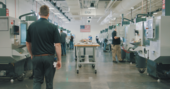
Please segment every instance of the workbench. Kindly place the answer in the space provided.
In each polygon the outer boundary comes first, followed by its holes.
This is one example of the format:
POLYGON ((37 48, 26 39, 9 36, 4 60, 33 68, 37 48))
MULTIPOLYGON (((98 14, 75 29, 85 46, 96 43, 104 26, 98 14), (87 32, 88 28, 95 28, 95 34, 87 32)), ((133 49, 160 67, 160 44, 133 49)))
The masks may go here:
POLYGON ((76 49, 77 59, 77 75, 79 72, 79 67, 81 67, 81 65, 87 64, 91 64, 94 69, 95 67, 95 75, 97 72, 97 67, 94 66, 97 66, 97 61, 95 56, 96 52, 94 51, 96 51, 96 47, 99 47, 101 45, 97 44, 85 44, 79 43, 81 44, 76 44, 74 45, 76 49), (82 59, 81 54, 80 48, 93 48, 93 57, 91 58, 88 57, 88 61, 86 58, 84 62, 80 60, 82 59), (89 62, 89 58, 90 59, 94 60, 91 62, 89 62))

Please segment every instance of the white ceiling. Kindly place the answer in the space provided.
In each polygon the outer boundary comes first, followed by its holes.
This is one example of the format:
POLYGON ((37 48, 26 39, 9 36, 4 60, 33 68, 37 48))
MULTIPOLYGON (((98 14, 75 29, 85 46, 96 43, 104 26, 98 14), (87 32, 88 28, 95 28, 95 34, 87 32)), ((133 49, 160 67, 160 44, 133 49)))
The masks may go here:
MULTIPOLYGON (((93 17, 92 19, 98 19, 98 22, 101 23, 107 18, 110 13, 110 11, 113 11, 112 13, 113 14, 120 14, 120 13, 114 12, 114 10, 117 6, 119 6, 122 2, 127 1, 131 1, 129 0, 116 1, 109 2, 112 0, 52 0, 56 2, 58 7, 60 7, 65 14, 70 18, 76 20, 81 20, 82 18, 93 17), (91 2, 92 4, 93 2, 97 10, 89 10, 88 7, 90 7, 91 2)), ((139 0, 142 2, 140 2, 135 5, 133 5, 134 7, 132 15, 132 18, 136 17, 137 14, 145 14, 150 11, 153 11, 157 9, 162 8, 162 0, 139 0), (147 2, 147 7, 146 5, 147 2), (150 8, 151 5, 151 10, 150 8)), ((131 19, 131 11, 130 7, 129 9, 126 8, 127 10, 121 13, 124 14, 125 18, 131 19)), ((116 15, 117 21, 110 20, 106 21, 108 23, 103 23, 106 24, 110 24, 109 22, 116 23, 121 21, 121 15, 117 16, 116 15)), ((120 12, 122 9, 124 8, 120 8, 120 12)), ((126 4, 133 3, 131 2, 130 2, 126 4)), ((133 0, 135 1, 137 0, 133 0)))

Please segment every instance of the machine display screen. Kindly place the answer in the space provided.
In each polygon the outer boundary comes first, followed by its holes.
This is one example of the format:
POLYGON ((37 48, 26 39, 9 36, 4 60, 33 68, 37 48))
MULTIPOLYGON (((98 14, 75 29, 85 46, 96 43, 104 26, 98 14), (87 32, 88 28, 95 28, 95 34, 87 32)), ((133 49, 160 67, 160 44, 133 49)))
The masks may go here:
POLYGON ((14 35, 19 35, 19 26, 13 26, 14 35))
POLYGON ((69 32, 67 35, 68 37, 71 36, 69 32))
POLYGON ((148 24, 148 29, 152 29, 152 20, 149 20, 147 26, 148 24))
POLYGON ((26 35, 27 31, 27 25, 25 23, 21 23, 20 26, 21 39, 20 37, 21 40, 20 45, 26 45, 26 37, 27 33, 26 35))

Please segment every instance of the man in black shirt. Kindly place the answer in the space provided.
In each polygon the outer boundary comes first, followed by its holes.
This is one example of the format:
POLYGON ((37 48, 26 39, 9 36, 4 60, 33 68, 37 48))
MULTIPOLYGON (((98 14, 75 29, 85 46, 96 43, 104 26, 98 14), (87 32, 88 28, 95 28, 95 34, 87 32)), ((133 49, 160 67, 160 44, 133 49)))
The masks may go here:
POLYGON ((56 51, 58 59, 56 66, 58 70, 59 69, 61 68, 61 48, 60 39, 60 35, 56 26, 48 22, 49 12, 49 7, 45 5, 43 5, 42 7, 41 5, 40 11, 39 13, 41 17, 40 20, 37 21, 31 24, 28 29, 26 41, 27 41, 26 44, 28 50, 31 55, 31 57, 33 64, 33 68, 34 74, 33 78, 34 82, 33 85, 33 89, 41 89, 41 84, 42 84, 44 80, 44 76, 45 76, 46 84, 46 89, 53 89, 53 81, 55 70, 54 66, 53 64, 55 60, 54 57, 55 51, 56 51), (55 44, 55 48, 54 46, 55 44))
POLYGON ((104 50, 102 51, 107 52, 106 50, 107 42, 108 41, 106 37, 104 40, 104 50))
POLYGON ((73 41, 74 38, 71 34, 70 43, 70 49, 73 49, 74 48, 73 41))
POLYGON ((121 53, 120 42, 120 38, 116 36, 117 32, 116 33, 116 28, 112 33, 112 40, 113 38, 112 43, 112 52, 113 62, 116 62, 117 63, 115 56, 116 58, 116 54, 120 63, 121 61, 122 63, 121 53))
POLYGON ((96 36, 96 42, 99 43, 98 40, 99 42, 98 36, 96 36))

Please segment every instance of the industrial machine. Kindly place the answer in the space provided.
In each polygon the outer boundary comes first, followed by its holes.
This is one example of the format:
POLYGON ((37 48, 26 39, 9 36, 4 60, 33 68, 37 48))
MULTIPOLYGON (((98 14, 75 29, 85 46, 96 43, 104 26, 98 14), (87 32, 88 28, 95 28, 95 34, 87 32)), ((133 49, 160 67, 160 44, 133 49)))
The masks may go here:
POLYGON ((158 78, 170 78, 170 46, 170 41, 169 43, 168 38, 170 38, 170 35, 168 34, 170 31, 169 32, 170 25, 169 27, 170 20, 170 16, 158 16, 160 17, 152 18, 147 20, 147 26, 146 37, 149 39, 150 43, 149 47, 144 48, 142 51, 145 55, 148 55, 144 58, 150 59, 148 60, 147 61, 147 70, 148 74, 158 78))
POLYGON ((144 73, 147 67, 147 74, 160 79, 161 78, 170 78, 170 56, 169 52, 170 48, 169 41, 166 39, 170 38, 170 35, 167 33, 170 33, 170 31, 168 30, 170 27, 169 25, 170 21, 170 16, 160 16, 156 17, 149 17, 144 19, 142 18, 137 18, 137 22, 135 24, 131 23, 130 25, 123 27, 118 27, 117 29, 118 35, 116 36, 123 37, 124 39, 122 47, 128 53, 134 53, 134 57, 136 61, 136 65, 140 73, 144 73))
POLYGON ((20 19, 13 18, 14 17, 4 16, 0 16, 0 37, 1 35, 0 42, 0 77, 7 77, 11 78, 11 82, 13 82, 13 79, 18 79, 18 81, 23 81, 24 77, 29 70, 30 75, 28 76, 31 76, 32 70, 32 64, 29 52, 27 51, 26 44, 26 37, 28 26, 33 22, 27 19, 29 18, 27 16, 26 19, 28 21, 25 21, 19 20, 24 16, 29 14, 26 14, 21 16, 20 15, 20 19))
POLYGON ((26 36, 27 24, 22 22, 18 19, 10 17, 3 16, 1 17, 0 18, 0 36, 1 34, 0 43, 0 76, 3 77, 11 77, 9 78, 13 79, 17 78, 20 82, 21 81, 24 79, 25 71, 29 67, 25 67, 28 66, 27 62, 30 58, 30 56, 26 48, 26 36))
POLYGON ((126 22, 124 22, 123 26, 118 26, 116 27, 117 31, 117 37, 120 37, 121 41, 121 56, 124 61, 127 61, 131 63, 135 63, 135 51, 131 51, 129 50, 134 47, 133 46, 132 44, 129 44, 135 40, 135 34, 136 24, 135 26, 132 22, 131 24, 128 22, 124 23, 126 22))

